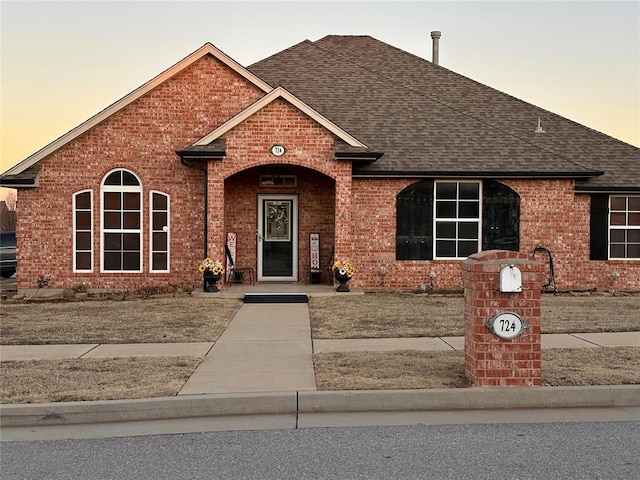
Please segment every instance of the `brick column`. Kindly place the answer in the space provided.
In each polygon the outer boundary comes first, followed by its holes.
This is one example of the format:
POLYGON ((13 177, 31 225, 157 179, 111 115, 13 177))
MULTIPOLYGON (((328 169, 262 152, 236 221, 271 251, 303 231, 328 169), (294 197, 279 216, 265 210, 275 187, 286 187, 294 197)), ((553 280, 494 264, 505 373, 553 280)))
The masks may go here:
MULTIPOLYGON (((352 228, 351 179, 351 171, 350 169, 337 177, 335 187, 335 230, 334 247, 335 251, 334 260, 353 260, 352 255, 353 242, 352 241, 352 228)), ((356 264, 356 270, 359 265, 356 264)))
POLYGON ((535 261, 526 255, 518 252, 493 250, 476 253, 462 263, 464 292, 465 352, 465 370, 467 378, 476 386, 535 386, 541 384, 540 296, 544 279, 543 264, 535 261), (501 338, 487 327, 487 322, 501 312, 511 312, 520 316, 529 326, 521 335, 510 339, 501 338), (512 265, 521 271, 522 291, 501 292, 499 287, 501 270, 512 265))
MULTIPOLYGON (((225 202, 224 187, 224 180, 219 171, 215 170, 215 162, 209 162, 208 167, 208 203, 207 208, 208 238, 207 253, 211 259, 221 261, 225 266, 226 260, 224 246, 226 239, 226 235, 224 221, 224 206, 225 202)), ((221 281, 219 287, 225 282, 221 281)))

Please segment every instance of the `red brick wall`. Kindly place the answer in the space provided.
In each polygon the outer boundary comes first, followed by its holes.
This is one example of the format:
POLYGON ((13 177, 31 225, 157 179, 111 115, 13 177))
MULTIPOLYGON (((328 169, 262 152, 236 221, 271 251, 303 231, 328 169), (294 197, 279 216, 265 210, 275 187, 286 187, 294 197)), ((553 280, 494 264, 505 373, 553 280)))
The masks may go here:
MULTIPOLYGON (((608 289, 614 271, 621 273, 613 288, 625 290, 640 290, 640 261, 589 261, 589 217, 590 199, 588 195, 574 195, 572 180, 505 180, 501 181, 516 191, 521 196, 520 230, 520 251, 530 255, 536 246, 544 246, 550 250, 553 258, 556 284, 560 290, 579 289, 608 289)), ((354 218, 353 250, 351 257, 356 266, 356 275, 350 284, 358 286, 411 289, 419 289, 420 285, 429 285, 429 272, 435 272, 435 289, 462 289, 460 261, 399 261, 395 259, 395 204, 397 194, 418 180, 412 179, 358 179, 353 180, 352 195, 354 218), (387 270, 386 276, 380 275, 380 267, 387 270)), ((549 273, 548 258, 544 253, 538 253, 535 258, 546 264, 545 272, 549 273)))
MULTIPOLYGON (((262 96, 262 92, 212 57, 205 57, 42 161, 39 188, 18 191, 18 287, 35 289, 39 275, 51 276, 50 288, 69 287, 83 283, 92 288, 134 288, 147 285, 199 286, 200 280, 196 267, 204 254, 203 219, 204 173, 183 166, 175 153, 210 132, 262 96), (143 274, 99 273, 99 188, 104 175, 114 168, 128 168, 141 178, 143 189, 143 274), (171 273, 148 273, 148 190, 160 190, 171 197, 171 273), (94 190, 94 273, 85 274, 72 273, 72 193, 86 189, 94 190)), ((238 232, 238 258, 255 266, 255 212, 258 169, 283 164, 300 178, 294 193, 300 194, 299 280, 305 280, 308 261, 308 232, 321 232, 323 265, 333 246, 337 258, 353 260, 357 272, 350 285, 371 288, 416 289, 430 282, 429 273, 435 273, 435 289, 462 289, 461 261, 396 261, 395 256, 395 195, 417 179, 352 179, 350 162, 334 160, 334 135, 280 98, 225 134, 227 156, 224 160, 208 162, 208 255, 223 260, 226 232, 238 232), (283 144, 288 150, 283 157, 274 157, 268 150, 274 144, 283 144)), ((589 196, 574 194, 571 180, 511 180, 503 182, 521 194, 521 252, 529 253, 540 244, 550 249, 554 260, 557 286, 561 289, 609 288, 614 271, 620 274, 612 288, 640 290, 640 261, 589 262, 589 196)))
POLYGON ((32 190, 26 189, 18 191, 18 288, 37 288, 37 278, 42 275, 52 277, 48 287, 56 288, 69 287, 85 283, 90 288, 132 288, 152 284, 198 285, 199 277, 196 268, 203 251, 202 223, 203 213, 203 173, 182 166, 175 152, 189 145, 262 96, 262 92, 212 57, 206 56, 147 94, 40 162, 41 169, 40 186, 32 190), (171 195, 171 275, 148 273, 148 231, 143 234, 143 273, 135 274, 100 273, 99 256, 99 188, 104 175, 113 168, 130 168, 142 180, 144 228, 148 226, 148 206, 149 190, 159 190, 171 195), (72 273, 72 193, 84 189, 94 189, 94 272, 90 274, 72 273))
MULTIPOLYGON (((617 289, 640 291, 640 261, 590 261, 590 195, 575 194, 573 188, 573 180, 505 180, 504 182, 521 195, 521 213, 520 222, 521 234, 520 251, 530 254, 536 246, 542 245, 549 249, 553 258, 556 284, 560 290, 617 289), (617 271, 621 276, 611 285, 612 276, 617 271)), ((535 257, 547 264, 545 272, 549 273, 548 260, 545 254, 539 252, 535 257)))

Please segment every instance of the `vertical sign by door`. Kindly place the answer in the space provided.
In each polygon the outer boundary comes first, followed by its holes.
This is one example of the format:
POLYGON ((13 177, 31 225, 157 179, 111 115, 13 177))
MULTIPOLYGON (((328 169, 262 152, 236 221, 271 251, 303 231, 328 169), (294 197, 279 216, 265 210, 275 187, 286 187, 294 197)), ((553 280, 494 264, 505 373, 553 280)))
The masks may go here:
POLYGON ((230 254, 232 258, 226 258, 226 266, 225 270, 227 273, 232 272, 232 268, 231 261, 235 261, 236 255, 237 238, 237 234, 233 232, 227 232, 227 245, 229 249, 230 254))
POLYGON ((309 237, 310 259, 310 283, 315 284, 320 283, 321 279, 320 278, 321 273, 320 266, 320 238, 319 233, 310 233, 309 237))

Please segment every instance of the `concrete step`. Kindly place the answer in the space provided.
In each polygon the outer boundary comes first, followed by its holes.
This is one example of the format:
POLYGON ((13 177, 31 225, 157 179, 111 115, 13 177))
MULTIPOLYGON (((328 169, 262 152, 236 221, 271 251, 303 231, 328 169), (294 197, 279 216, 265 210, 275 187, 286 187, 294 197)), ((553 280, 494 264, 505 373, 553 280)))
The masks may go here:
POLYGON ((273 293, 245 293, 244 298, 244 303, 308 303, 308 293, 295 293, 291 292, 287 293, 273 293))

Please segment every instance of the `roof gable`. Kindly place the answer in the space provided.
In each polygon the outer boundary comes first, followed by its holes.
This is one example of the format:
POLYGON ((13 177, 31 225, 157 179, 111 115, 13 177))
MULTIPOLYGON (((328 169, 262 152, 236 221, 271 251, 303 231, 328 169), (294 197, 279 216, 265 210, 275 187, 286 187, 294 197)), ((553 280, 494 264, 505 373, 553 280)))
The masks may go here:
POLYGON ((120 99, 95 115, 6 171, 2 176, 12 176, 21 174, 44 158, 53 153, 84 133, 88 131, 149 92, 181 72, 206 55, 211 55, 266 93, 274 89, 271 86, 249 71, 210 43, 206 44, 138 88, 120 99))
POLYGON ((303 113, 331 132, 350 146, 366 149, 366 145, 319 113, 308 105, 293 95, 284 88, 279 86, 235 116, 207 135, 194 143, 193 146, 203 146, 209 144, 252 116, 277 99, 282 99, 286 101, 303 113))

